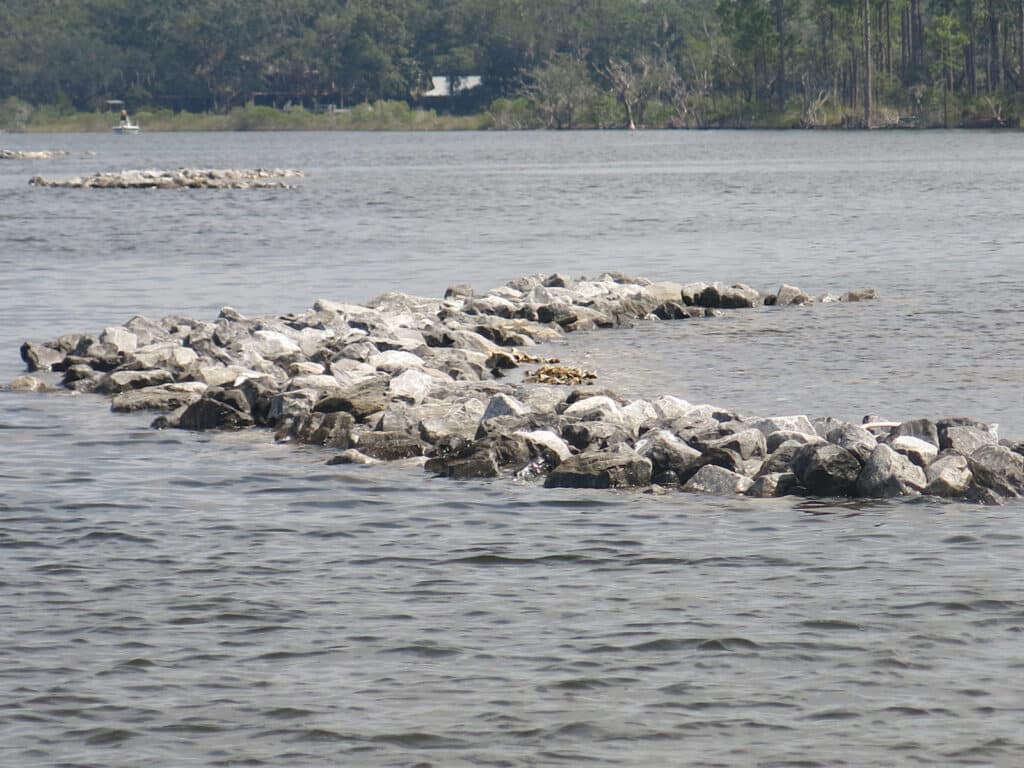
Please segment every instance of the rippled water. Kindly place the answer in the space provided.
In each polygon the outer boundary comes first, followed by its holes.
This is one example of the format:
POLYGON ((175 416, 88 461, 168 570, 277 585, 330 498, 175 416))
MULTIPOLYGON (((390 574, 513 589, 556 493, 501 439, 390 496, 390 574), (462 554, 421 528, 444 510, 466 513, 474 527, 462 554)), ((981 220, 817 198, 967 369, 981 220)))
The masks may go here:
MULTIPOLYGON (((431 478, 415 467, 327 467, 325 451, 276 445, 263 433, 216 435, 150 431, 147 416, 112 415, 100 398, 0 392, 0 765, 268 765, 1018 765, 1023 749, 1021 504, 986 509, 921 500, 852 504, 549 490, 504 480, 459 483, 431 478)), ((1024 437, 1021 222, 1016 210, 1024 165, 1020 135, 976 133, 719 133, 622 134, 1 136, 3 147, 73 149, 69 159, 0 166, 0 380, 20 373, 19 342, 121 323, 134 313, 212 316, 226 303, 247 313, 299 311, 320 297, 359 301, 395 288, 435 296, 457 281, 488 288, 530 271, 588 274, 614 269, 665 279, 744 280, 766 289, 788 281, 816 294, 872 285, 881 297, 873 303, 758 312, 576 336, 557 351, 631 394, 672 393, 749 412, 904 418, 961 414, 998 422, 1004 435, 1024 437), (181 165, 302 167, 309 174, 298 190, 177 194, 29 189, 28 176, 181 165)))

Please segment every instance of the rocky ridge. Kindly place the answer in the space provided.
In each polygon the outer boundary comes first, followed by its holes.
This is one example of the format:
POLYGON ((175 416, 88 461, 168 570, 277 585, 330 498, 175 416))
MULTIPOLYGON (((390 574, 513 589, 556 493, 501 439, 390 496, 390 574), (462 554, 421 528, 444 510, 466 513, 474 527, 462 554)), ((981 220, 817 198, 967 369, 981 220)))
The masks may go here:
POLYGON ((70 154, 65 150, 57 150, 27 151, 0 149, 0 160, 41 160, 52 159, 70 154))
MULTIPOLYGON (((139 316, 95 335, 74 333, 40 344, 26 341, 20 352, 30 372, 57 371, 65 388, 109 396, 113 411, 162 410, 153 426, 198 430, 268 428, 277 440, 322 445, 334 451, 328 464, 413 460, 435 474, 458 479, 510 475, 555 488, 671 488, 723 495, 882 498, 925 494, 988 503, 1024 496, 1024 444, 1000 440, 993 426, 963 418, 856 424, 804 415, 749 417, 719 406, 691 403, 672 395, 630 401, 592 381, 595 374, 531 354, 527 350, 575 330, 609 328, 641 320, 701 320, 745 308, 806 304, 817 300, 790 285, 766 295, 746 285, 657 282, 608 272, 594 279, 530 275, 478 296, 469 286, 453 286, 441 300, 391 292, 362 305, 320 300, 304 313, 252 318, 225 307, 213 323, 175 316, 154 320, 139 316)), ((33 391, 46 388, 40 377, 28 375, 15 380, 11 387, 33 391)), ((872 291, 857 291, 820 301, 856 301, 873 298, 872 291)))
POLYGON ((33 176, 29 181, 30 185, 43 187, 81 188, 154 189, 229 189, 270 188, 291 188, 290 184, 280 179, 302 177, 302 171, 283 169, 194 169, 185 168, 172 171, 160 170, 124 170, 119 172, 97 173, 87 176, 64 179, 50 179, 40 176, 33 176))

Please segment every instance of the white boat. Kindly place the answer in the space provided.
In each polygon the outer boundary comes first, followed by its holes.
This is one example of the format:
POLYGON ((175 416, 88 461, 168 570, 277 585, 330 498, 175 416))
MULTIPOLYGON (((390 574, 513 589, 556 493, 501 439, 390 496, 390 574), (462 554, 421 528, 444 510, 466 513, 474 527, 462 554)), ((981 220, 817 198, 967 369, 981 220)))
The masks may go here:
POLYGON ((116 134, 137 134, 141 130, 138 124, 127 121, 115 126, 111 130, 116 134))

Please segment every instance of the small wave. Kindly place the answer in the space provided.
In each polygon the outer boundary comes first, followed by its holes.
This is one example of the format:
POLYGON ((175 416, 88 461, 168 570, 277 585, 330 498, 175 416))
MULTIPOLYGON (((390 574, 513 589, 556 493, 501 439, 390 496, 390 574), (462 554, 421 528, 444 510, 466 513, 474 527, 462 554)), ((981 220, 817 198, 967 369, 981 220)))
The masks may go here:
POLYGON ((382 650, 381 653, 396 654, 405 654, 417 656, 421 656, 425 658, 440 658, 458 655, 463 652, 458 649, 440 646, 432 643, 415 643, 410 645, 400 646, 382 650))
POLYGON ((862 625, 852 622, 841 620, 836 620, 824 619, 822 620, 808 620, 801 622, 801 626, 813 629, 818 629, 830 631, 860 631, 864 629, 862 625))

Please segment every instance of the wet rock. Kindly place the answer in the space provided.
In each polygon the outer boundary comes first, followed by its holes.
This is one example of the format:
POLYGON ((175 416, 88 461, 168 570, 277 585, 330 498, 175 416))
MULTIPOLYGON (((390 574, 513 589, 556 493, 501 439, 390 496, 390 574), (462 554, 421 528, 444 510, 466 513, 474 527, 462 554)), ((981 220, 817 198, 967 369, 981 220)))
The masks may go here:
POLYGON ((928 483, 924 490, 925 494, 943 497, 959 497, 965 495, 971 487, 974 479, 967 457, 954 453, 944 453, 927 466, 925 472, 928 483))
POLYGON ((254 426, 254 421, 251 415, 240 410, 227 403, 217 400, 212 397, 206 396, 188 406, 181 415, 178 421, 178 426, 183 429, 196 431, 215 430, 234 430, 254 426))
POLYGON ((858 477, 856 483, 856 491, 861 496, 875 498, 887 498, 920 494, 927 484, 927 480, 924 471, 906 457, 893 450, 890 446, 883 443, 876 446, 858 477))
POLYGON ((981 487, 990 489, 1004 497, 1015 498, 1024 495, 1024 457, 1001 445, 991 444, 981 446, 968 457, 970 468, 974 475, 975 481, 981 487))
POLYGON ((705 288, 693 298, 693 303, 699 306, 724 309, 752 308, 762 304, 762 297, 758 291, 745 284, 737 284, 730 287, 717 282, 705 288))
POLYGON ((325 412, 334 411, 344 411, 352 414, 358 422, 363 423, 372 415, 384 411, 388 404, 387 383, 378 379, 372 379, 361 385, 357 385, 342 391, 325 394, 315 405, 316 410, 325 412))
POLYGON ((130 370, 115 371, 102 378, 97 387, 97 391, 113 395, 130 390, 148 388, 171 383, 174 379, 168 371, 161 369, 136 371, 130 370))
POLYGON ((111 410, 118 412, 132 412, 143 410, 171 411, 198 401, 207 389, 206 385, 199 382, 186 382, 182 383, 172 383, 122 391, 112 397, 111 410))
POLYGON ((704 465, 682 486, 682 490, 724 496, 731 496, 746 493, 753 484, 750 479, 717 465, 704 465))
POLYGON ((26 342, 21 346, 20 353, 22 358, 30 372, 42 371, 44 372, 52 370, 54 366, 64 361, 67 353, 47 346, 26 342))
POLYGON ((588 452, 571 457, 549 473, 545 480, 545 488, 613 488, 650 485, 652 463, 630 449, 611 452, 588 452))
POLYGON ((677 477, 683 479, 687 478, 701 466, 702 454, 669 430, 657 429, 645 434, 636 444, 636 452, 641 456, 651 461, 653 473, 658 474, 668 471, 674 472, 677 477))
POLYGON ((70 154, 65 150, 49 150, 27 151, 0 149, 0 160, 45 160, 63 156, 70 154))
POLYGON ((756 478, 747 490, 746 495, 757 498, 772 498, 790 495, 797 490, 798 482, 794 474, 787 472, 772 472, 767 474, 763 474, 756 478))
POLYGON ((651 313, 660 320, 680 320, 704 317, 704 311, 699 307, 688 306, 679 301, 667 301, 657 306, 651 313))
POLYGON ((838 445, 829 442, 823 445, 806 445, 799 448, 794 455, 791 468, 803 488, 813 495, 828 497, 847 496, 852 495, 862 468, 861 463, 854 454, 838 445))
POLYGON ((25 375, 14 378, 10 383, 8 388, 12 391, 19 392, 45 392, 51 390, 46 382, 36 377, 28 375, 25 375))
POLYGON ((352 448, 353 442, 352 433, 355 421, 351 414, 340 412, 325 413, 321 412, 313 412, 288 423, 288 429, 276 436, 278 440, 285 441, 292 440, 302 443, 344 449, 352 448))
POLYGON ((326 465, 375 465, 382 464, 383 462, 368 456, 353 448, 349 448, 344 450, 340 453, 327 461, 326 465))
POLYGON ((429 459, 425 465, 426 469, 438 475, 459 480, 495 478, 501 474, 494 451, 485 446, 480 446, 467 456, 443 459, 429 459))
POLYGON ((800 305, 809 304, 814 302, 813 298, 796 287, 787 284, 783 284, 773 298, 773 304, 779 306, 800 305))
POLYGON ((760 474, 784 473, 789 471, 794 458, 799 450, 806 445, 828 445, 828 443, 819 437, 816 441, 804 442, 797 440, 791 440, 781 443, 764 461, 760 470, 760 474))
POLYGON ((419 440, 402 432, 381 432, 371 431, 358 434, 356 446, 362 454, 384 461, 392 461, 415 457, 423 455, 423 445, 419 440))

